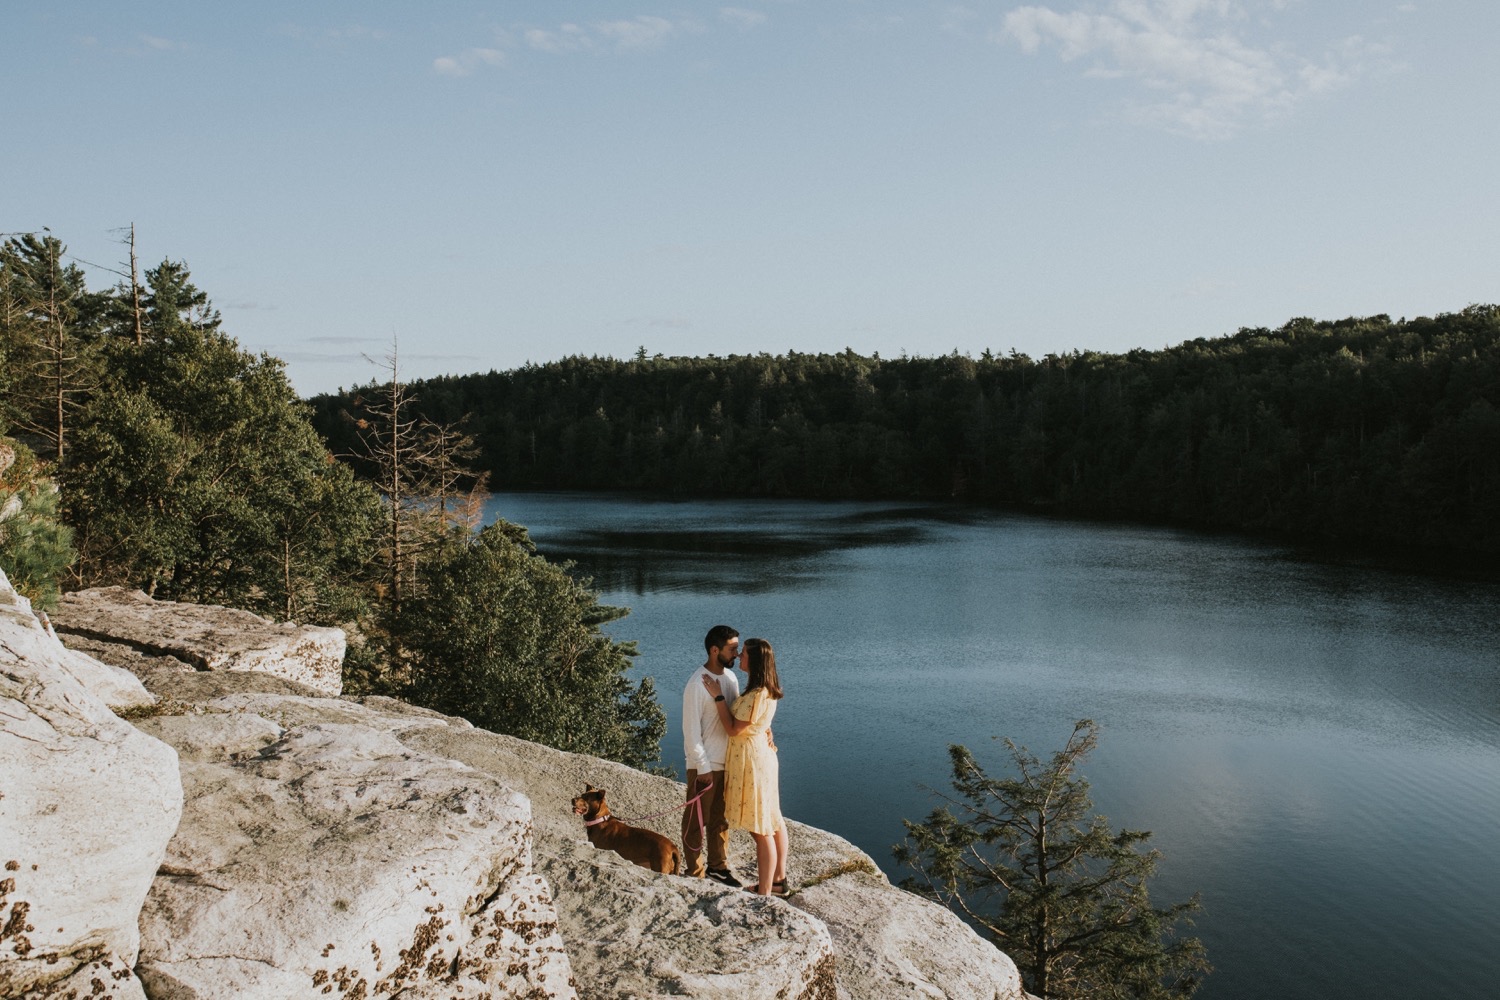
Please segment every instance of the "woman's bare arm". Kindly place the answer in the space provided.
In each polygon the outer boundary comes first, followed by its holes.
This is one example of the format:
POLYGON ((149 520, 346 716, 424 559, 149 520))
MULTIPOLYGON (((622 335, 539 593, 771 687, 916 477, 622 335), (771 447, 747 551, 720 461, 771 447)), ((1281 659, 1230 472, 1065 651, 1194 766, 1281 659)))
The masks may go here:
POLYGON ((704 676, 704 686, 715 699, 715 703, 721 722, 729 736, 737 736, 751 725, 750 721, 734 718, 728 706, 727 700, 722 697, 719 680, 710 676, 704 676))

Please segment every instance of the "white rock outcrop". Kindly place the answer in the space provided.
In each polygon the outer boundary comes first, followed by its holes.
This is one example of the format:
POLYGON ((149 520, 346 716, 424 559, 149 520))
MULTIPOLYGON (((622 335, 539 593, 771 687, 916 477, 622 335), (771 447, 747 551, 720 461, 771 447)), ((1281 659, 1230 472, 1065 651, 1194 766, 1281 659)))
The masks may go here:
POLYGON ((393 996, 421 987, 452 995, 571 997, 570 973, 546 886, 530 869, 530 806, 522 796, 461 764, 406 748, 385 730, 336 722, 300 725, 285 731, 260 715, 227 712, 145 720, 142 725, 184 748, 185 816, 141 913, 141 975, 153 997, 170 984, 172 997, 280 998, 338 996, 393 996))
POLYGON ((305 685, 322 694, 336 696, 342 691, 342 665, 347 640, 341 629, 272 622, 246 611, 214 606, 155 601, 140 590, 111 586, 64 595, 53 618, 59 632, 120 643, 154 655, 174 657, 204 671, 254 671, 273 674, 305 685))
POLYGON ((48 995, 141 996, 132 971, 139 947, 138 914, 181 813, 183 798, 175 751, 120 719, 75 677, 75 673, 118 681, 109 671, 84 669, 44 628, 0 572, 0 996, 48 995))
MULTIPOLYGON (((58 610, 63 638, 131 669, 162 702, 135 725, 178 750, 187 801, 183 819, 141 913, 140 982, 152 1000, 232 997, 567 998, 764 998, 768 1000, 882 1000, 899 997, 1017 1000, 1024 996, 1013 963, 944 909, 891 886, 866 854, 833 834, 791 822, 791 883, 802 888, 789 900, 761 898, 702 880, 654 874, 589 845, 569 802, 588 783, 606 788, 617 815, 666 814, 641 823, 676 840, 682 784, 619 765, 476 729, 464 721, 384 698, 329 698, 283 672, 187 670, 204 657, 185 643, 158 657, 139 630, 141 603, 93 593, 58 610), (137 605, 116 630, 106 606, 137 605), (91 605, 88 627, 79 629, 80 602, 91 605)), ((754 868, 753 842, 736 833, 730 861, 747 876, 754 868)))
POLYGON ((842 984, 851 996, 896 996, 937 1000, 960 997, 976 1000, 1012 1000, 1020 989, 1017 971, 1010 958, 979 937, 975 931, 951 912, 910 893, 893 889, 885 878, 865 872, 854 872, 809 888, 793 897, 794 905, 825 922, 833 936, 842 984))

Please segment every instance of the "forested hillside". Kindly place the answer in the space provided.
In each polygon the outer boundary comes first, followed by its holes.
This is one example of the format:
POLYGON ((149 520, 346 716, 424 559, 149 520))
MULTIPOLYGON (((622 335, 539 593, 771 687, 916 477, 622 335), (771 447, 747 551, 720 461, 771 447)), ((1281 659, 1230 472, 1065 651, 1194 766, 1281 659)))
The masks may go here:
MULTIPOLYGON (((1108 354, 1084 352, 1034 359, 1023 355, 884 359, 853 354, 670 358, 639 355, 631 361, 578 357, 506 371, 413 383, 418 408, 435 421, 469 421, 495 488, 629 489, 697 495, 743 494, 814 497, 927 497, 1026 505, 1065 513, 1280 531, 1314 538, 1500 553, 1500 306, 1472 306, 1458 313, 1398 321, 1382 316, 1325 322, 1297 318, 1279 329, 1245 329, 1227 337, 1194 340, 1166 350, 1108 354)), ((356 393, 314 399, 317 424, 337 444, 353 445, 346 411, 356 393)))
POLYGON ((480 484, 462 464, 468 445, 446 428, 410 420, 398 386, 368 418, 365 456, 381 471, 378 491, 330 453, 276 358, 243 351, 183 262, 168 259, 138 274, 132 230, 129 268, 115 288, 91 289, 64 243, 49 234, 9 234, 0 244, 0 567, 22 593, 46 610, 63 590, 112 585, 140 588, 161 599, 230 605, 285 620, 344 626, 351 642, 344 664, 345 692, 390 694, 470 718, 478 726, 644 767, 656 762, 666 723, 650 678, 627 677, 634 644, 611 639, 599 628, 627 611, 602 605, 588 583, 538 555, 524 528, 500 522, 476 532, 477 504, 459 494, 480 484))

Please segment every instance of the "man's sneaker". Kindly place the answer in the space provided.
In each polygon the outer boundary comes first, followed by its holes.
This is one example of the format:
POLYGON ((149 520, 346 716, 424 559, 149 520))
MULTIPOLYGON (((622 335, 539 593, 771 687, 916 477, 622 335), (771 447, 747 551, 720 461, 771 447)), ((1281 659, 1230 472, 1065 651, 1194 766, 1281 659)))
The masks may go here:
POLYGON ((731 870, 727 869, 719 869, 707 868, 707 877, 719 883, 732 888, 743 888, 743 884, 735 876, 731 870))

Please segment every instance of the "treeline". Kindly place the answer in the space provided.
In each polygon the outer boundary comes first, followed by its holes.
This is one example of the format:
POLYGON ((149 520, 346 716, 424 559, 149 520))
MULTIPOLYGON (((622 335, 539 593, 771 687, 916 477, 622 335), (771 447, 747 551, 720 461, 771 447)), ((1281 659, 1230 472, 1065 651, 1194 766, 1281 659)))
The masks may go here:
POLYGON ((285 620, 344 626, 352 640, 345 666, 346 692, 389 694, 468 718, 477 725, 566 749, 647 767, 657 759, 666 721, 648 678, 636 683, 626 676, 635 647, 609 638, 599 627, 627 612, 601 605, 590 586, 538 554, 522 527, 499 523, 476 531, 475 504, 459 494, 467 446, 460 435, 412 416, 394 379, 363 416, 367 461, 382 472, 379 490, 330 453, 276 358, 242 351, 183 262, 168 259, 140 275, 131 236, 129 261, 114 288, 92 289, 60 240, 41 234, 16 234, 0 243, 0 565, 20 591, 46 610, 63 590, 105 585, 136 587, 162 599, 229 605, 285 620))
MULTIPOLYGON (((571 358, 509 371, 432 379, 411 385, 418 407, 434 420, 467 418, 494 487, 509 489, 550 488, 838 498, 947 498, 1026 506, 1069 514, 1275 531, 1313 538, 1469 552, 1500 553, 1500 306, 1472 306, 1457 313, 1400 321, 1381 316, 1326 322, 1297 319, 1276 330, 1254 328, 1161 350, 1110 354, 1079 352, 1033 359, 1022 354, 885 359, 854 354, 706 357, 571 358)), ((339 446, 350 443, 341 413, 355 393, 313 399, 317 425, 339 446)))

